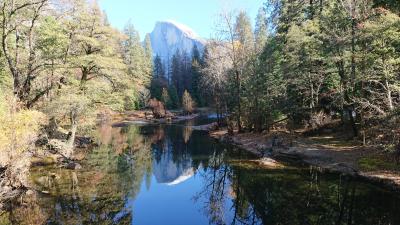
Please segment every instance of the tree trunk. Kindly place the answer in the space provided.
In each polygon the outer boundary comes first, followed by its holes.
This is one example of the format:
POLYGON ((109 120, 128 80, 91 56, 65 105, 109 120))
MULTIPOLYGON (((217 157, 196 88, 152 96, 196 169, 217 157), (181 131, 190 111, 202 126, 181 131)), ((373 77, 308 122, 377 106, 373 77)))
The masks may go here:
POLYGON ((351 52, 352 50, 351 59, 351 84, 353 89, 354 87, 354 83, 356 79, 356 64, 355 60, 356 42, 356 27, 357 23, 356 18, 356 5, 355 0, 352 0, 351 11, 352 22, 351 33, 351 52))
POLYGON ((87 69, 87 67, 86 69, 85 67, 81 69, 81 73, 82 73, 80 84, 82 90, 83 89, 85 85, 88 78, 89 72, 87 69))
POLYGON ((71 123, 71 129, 69 133, 69 136, 67 142, 67 146, 68 148, 66 153, 66 157, 70 158, 72 154, 74 149, 74 144, 76 136, 77 126, 78 128, 78 123, 76 117, 74 113, 71 113, 70 119, 71 123))
POLYGON ((353 115, 353 110, 349 107, 348 106, 347 111, 349 115, 350 121, 352 128, 354 137, 358 137, 358 130, 355 119, 353 115))
POLYGON ((394 110, 394 108, 392 96, 392 91, 391 91, 389 83, 387 79, 385 79, 386 92, 388 104, 389 110, 392 111, 394 110))
POLYGON ((242 132, 241 117, 241 96, 240 91, 241 87, 240 80, 240 74, 238 70, 236 70, 236 83, 237 81, 236 88, 237 100, 237 104, 238 110, 236 118, 237 122, 238 130, 239 133, 242 132))

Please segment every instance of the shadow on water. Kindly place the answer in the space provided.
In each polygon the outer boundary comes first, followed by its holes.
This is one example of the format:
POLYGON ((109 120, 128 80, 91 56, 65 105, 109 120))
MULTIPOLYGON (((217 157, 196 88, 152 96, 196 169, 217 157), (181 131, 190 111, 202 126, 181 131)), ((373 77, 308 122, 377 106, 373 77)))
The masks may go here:
POLYGON ((289 166, 282 169, 264 169, 245 162, 253 157, 247 153, 233 147, 216 143, 205 134, 198 131, 193 131, 190 126, 205 122, 202 118, 196 120, 176 125, 137 125, 113 128, 110 124, 103 124, 98 127, 98 139, 99 147, 93 150, 82 163, 83 169, 76 171, 67 170, 54 167, 39 167, 32 169, 32 183, 39 192, 12 203, 10 209, 0 215, 0 224, 169 224, 173 225, 202 224, 385 224, 400 224, 400 199, 398 194, 390 192, 373 185, 335 174, 328 174, 315 167, 302 168, 289 166))

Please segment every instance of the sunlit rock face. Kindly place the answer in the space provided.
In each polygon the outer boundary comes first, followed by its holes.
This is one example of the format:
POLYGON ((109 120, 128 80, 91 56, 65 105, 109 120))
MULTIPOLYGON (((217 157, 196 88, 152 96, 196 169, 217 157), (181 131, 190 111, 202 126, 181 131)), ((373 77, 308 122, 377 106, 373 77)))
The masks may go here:
POLYGON ((172 57, 175 53, 178 50, 191 56, 194 45, 195 47, 196 45, 200 52, 203 52, 206 41, 198 36, 193 30, 185 25, 170 20, 166 21, 157 22, 154 29, 150 35, 153 51, 153 55, 156 56, 156 55, 160 56, 166 69, 168 69, 172 57))
POLYGON ((179 184, 187 180, 193 176, 195 171, 192 166, 192 160, 188 157, 182 157, 174 160, 172 151, 165 151, 158 160, 153 160, 153 173, 155 177, 157 182, 171 186, 179 184))

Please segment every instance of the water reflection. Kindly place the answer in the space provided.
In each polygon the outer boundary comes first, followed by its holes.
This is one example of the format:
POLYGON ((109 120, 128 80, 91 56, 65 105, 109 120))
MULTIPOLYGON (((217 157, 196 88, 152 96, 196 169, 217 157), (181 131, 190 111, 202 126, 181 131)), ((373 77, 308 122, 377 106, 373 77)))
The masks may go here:
POLYGON ((199 204, 203 203, 203 212, 208 216, 210 224, 396 224, 400 224, 398 196, 392 193, 383 191, 376 187, 355 181, 350 178, 337 175, 322 174, 318 168, 311 167, 309 171, 305 170, 300 171, 293 169, 267 171, 255 168, 227 167, 223 164, 219 164, 217 159, 212 173, 204 173, 205 183, 201 192, 199 192, 195 199, 199 204))
POLYGON ((196 122, 174 125, 113 127, 109 124, 102 124, 98 129, 98 147, 91 152, 83 163, 83 170, 74 171, 51 167, 35 168, 32 172, 32 180, 36 189, 41 190, 40 194, 25 196, 22 205, 20 200, 12 203, 10 209, 0 216, 0 224, 175 224, 366 224, 400 224, 399 213, 399 197, 395 194, 370 185, 337 175, 327 174, 314 167, 305 169, 290 167, 283 169, 261 169, 247 161, 251 156, 239 150, 216 143, 200 132, 190 129, 196 122))

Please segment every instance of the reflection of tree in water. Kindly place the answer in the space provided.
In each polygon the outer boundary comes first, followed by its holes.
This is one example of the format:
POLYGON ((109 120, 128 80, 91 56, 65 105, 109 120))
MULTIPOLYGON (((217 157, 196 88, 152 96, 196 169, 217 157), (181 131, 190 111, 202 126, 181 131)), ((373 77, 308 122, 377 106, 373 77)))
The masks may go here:
POLYGON ((186 122, 183 128, 183 139, 185 144, 187 144, 189 141, 192 134, 193 130, 192 126, 194 125, 194 121, 192 120, 190 120, 186 122))
POLYGON ((9 207, 8 212, 3 212, 0 216, 0 224, 16 224, 21 225, 44 224, 46 221, 47 215, 43 212, 38 204, 37 197, 39 197, 36 194, 32 195, 23 197, 24 202, 21 206, 21 202, 17 201, 9 203, 9 207))
POLYGON ((208 165, 208 161, 210 154, 215 147, 214 142, 210 141, 206 134, 197 133, 192 130, 193 121, 187 121, 184 126, 179 125, 175 126, 160 126, 152 127, 152 129, 148 128, 147 133, 152 134, 161 132, 164 134, 163 138, 159 139, 153 146, 154 161, 153 162, 154 174, 158 182, 163 183, 169 183, 192 175, 201 167, 206 168, 208 165))
MULTIPOLYGON (((38 189, 49 192, 48 196, 44 195, 33 202, 42 210, 37 212, 27 211, 26 207, 20 207, 11 211, 21 220, 29 219, 20 215, 31 214, 30 219, 35 215, 50 224, 111 224, 115 222, 119 224, 131 224, 131 209, 126 208, 125 202, 127 198, 134 199, 140 191, 141 184, 145 179, 148 189, 150 185, 152 169, 151 137, 147 137, 140 134, 141 128, 136 126, 117 128, 110 128, 102 126, 103 135, 100 139, 101 145, 90 153, 84 163, 83 170, 75 171, 53 168, 39 168, 38 171, 33 171, 33 178, 38 189)), ((33 223, 25 222, 25 224, 42 224, 43 222, 33 223)), ((24 224, 22 220, 15 224, 24 224)))
POLYGON ((75 171, 49 167, 43 167, 31 172, 36 188, 50 193, 29 197, 26 205, 12 204, 13 209, 7 214, 0 215, 0 225, 4 221, 11 221, 15 224, 113 224, 130 224, 132 219, 132 210, 127 203, 127 199, 134 200, 139 192, 143 181, 149 189, 154 164, 162 161, 163 155, 168 155, 168 162, 198 171, 202 178, 202 191, 195 196, 195 200, 202 205, 211 224, 400 224, 399 211, 400 202, 397 196, 368 185, 359 183, 337 175, 322 175, 320 169, 312 167, 303 171, 297 168, 275 169, 262 169, 252 166, 248 166, 245 162, 231 159, 244 159, 248 156, 240 151, 216 144, 206 136, 194 131, 186 142, 184 131, 181 127, 167 126, 156 126, 111 128, 102 126, 103 136, 99 138, 100 146, 92 151, 83 163, 83 170, 75 171))
POLYGON ((154 127, 149 133, 156 136, 161 137, 161 136, 156 133, 162 133, 166 135, 164 135, 153 144, 153 153, 154 157, 153 166, 153 172, 158 183, 174 184, 180 180, 184 180, 192 176, 194 172, 191 163, 192 161, 191 156, 184 141, 182 137, 182 130, 180 127, 160 126, 158 127, 154 127))
POLYGON ((203 175, 205 181, 204 186, 201 192, 197 194, 194 198, 195 201, 198 202, 204 199, 204 210, 205 214, 209 217, 210 224, 224 224, 225 218, 224 212, 226 211, 225 206, 226 196, 228 195, 229 187, 228 176, 230 172, 230 168, 224 165, 224 158, 223 154, 219 154, 215 151, 213 155, 210 157, 207 172, 201 174, 203 175))
POLYGON ((205 182, 202 190, 196 197, 197 202, 204 204, 204 211, 209 218, 211 224, 372 224, 400 224, 400 218, 398 218, 398 198, 392 193, 388 193, 376 190, 371 186, 365 185, 346 177, 336 178, 340 175, 327 175, 321 176, 321 172, 318 168, 312 167, 308 170, 286 169, 267 170, 258 168, 235 166, 224 166, 217 156, 212 162, 215 166, 210 166, 209 171, 203 174, 205 182), (380 194, 376 196, 375 191, 380 194))

